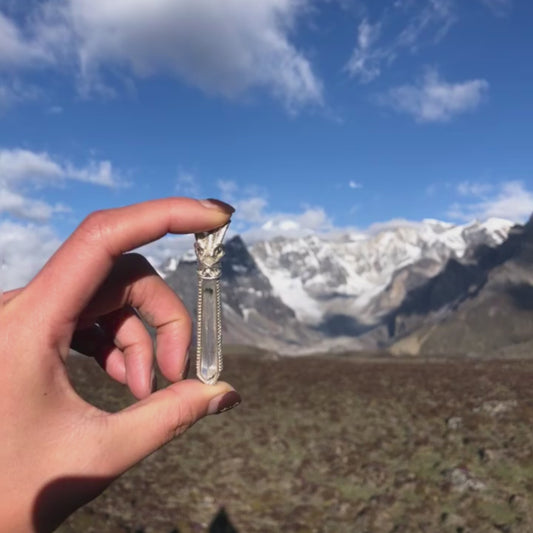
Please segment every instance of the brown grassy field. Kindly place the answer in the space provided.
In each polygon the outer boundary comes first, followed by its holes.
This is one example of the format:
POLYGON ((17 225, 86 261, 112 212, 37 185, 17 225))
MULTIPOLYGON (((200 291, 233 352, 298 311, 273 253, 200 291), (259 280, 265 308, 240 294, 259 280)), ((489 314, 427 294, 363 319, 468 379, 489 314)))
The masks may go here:
MULTIPOLYGON (((76 512, 59 532, 205 532, 217 511, 224 506, 238 532, 455 532, 533 532, 533 360, 506 361, 344 358, 321 358, 275 359, 242 351, 227 356, 224 377, 242 393, 244 403, 232 412, 203 420, 182 437, 163 448, 128 473, 92 504, 76 512)), ((109 382, 88 360, 76 359, 71 364, 73 378, 83 395, 99 405, 114 410, 130 401, 122 388, 109 382)))

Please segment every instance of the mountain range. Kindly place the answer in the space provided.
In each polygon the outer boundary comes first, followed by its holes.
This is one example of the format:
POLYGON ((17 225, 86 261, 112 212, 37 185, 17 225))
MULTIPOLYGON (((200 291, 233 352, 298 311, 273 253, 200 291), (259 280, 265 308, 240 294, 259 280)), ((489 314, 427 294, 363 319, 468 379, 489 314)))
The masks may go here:
MULTIPOLYGON (((339 351, 384 350, 399 354, 479 353, 510 352, 518 345, 526 351, 533 318, 533 305, 523 299, 533 291, 533 276, 528 269, 528 243, 533 241, 533 222, 517 227, 507 220, 490 219, 465 225, 454 225, 434 220, 426 220, 420 223, 398 222, 379 226, 366 233, 346 232, 326 235, 310 234, 300 237, 279 237, 246 243, 238 235, 226 242, 222 270, 222 295, 224 315, 224 339, 226 343, 253 345, 284 354, 339 351), (493 324, 489 335, 482 332, 493 324)), ((165 262, 159 269, 173 289, 178 293, 194 317, 196 264, 191 254, 165 262)))

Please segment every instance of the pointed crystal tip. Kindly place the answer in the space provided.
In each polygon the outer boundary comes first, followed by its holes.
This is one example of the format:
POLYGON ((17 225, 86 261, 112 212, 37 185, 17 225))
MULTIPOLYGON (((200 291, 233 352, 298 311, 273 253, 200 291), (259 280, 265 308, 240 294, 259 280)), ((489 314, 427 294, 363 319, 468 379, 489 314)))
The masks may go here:
POLYGON ((217 383, 220 373, 216 367, 206 368, 200 369, 197 375, 200 380, 204 383, 209 385, 213 385, 217 383))

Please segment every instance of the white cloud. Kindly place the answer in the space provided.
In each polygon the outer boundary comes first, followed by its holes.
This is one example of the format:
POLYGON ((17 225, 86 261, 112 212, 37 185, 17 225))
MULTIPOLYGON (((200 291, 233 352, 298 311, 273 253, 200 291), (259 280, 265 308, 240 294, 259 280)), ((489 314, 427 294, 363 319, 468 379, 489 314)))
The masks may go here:
POLYGON ((335 229, 331 220, 323 208, 319 207, 304 207, 301 212, 284 213, 276 212, 265 212, 261 221, 245 230, 242 235, 248 242, 280 236, 291 237, 299 237, 313 233, 328 233, 335 229))
POLYGON ((77 65, 81 90, 86 94, 97 92, 113 92, 109 73, 143 78, 156 75, 173 75, 208 93, 235 98, 252 89, 266 90, 284 103, 291 112, 304 106, 322 104, 322 84, 315 74, 309 61, 290 41, 291 33, 299 16, 306 12, 307 0, 223 0, 116 0, 112 2, 105 0, 47 0, 25 17, 24 31, 12 20, 1 14, 0 21, 0 68, 42 68, 48 65, 64 66, 77 65))
POLYGON ((68 161, 62 162, 55 160, 46 152, 35 152, 23 149, 0 149, 0 184, 9 185, 24 183, 35 183, 52 185, 64 180, 69 179, 107 187, 117 187, 125 184, 113 171, 112 164, 108 161, 91 161, 84 167, 78 167, 68 161))
POLYGON ((48 221, 54 214, 67 212, 70 210, 65 206, 58 204, 53 206, 43 201, 30 198, 18 193, 2 188, 0 191, 0 213, 6 213, 18 218, 22 218, 34 221, 48 221))
POLYGON ((0 221, 0 288, 4 290, 12 289, 26 284, 37 272, 58 247, 61 242, 49 226, 37 225, 27 225, 19 224, 9 221, 0 221))
POLYGON ((12 184, 25 181, 48 181, 61 179, 63 172, 58 163, 53 161, 47 153, 38 153, 22 149, 0 149, 0 183, 6 184, 12 184))
POLYGON ((268 215, 263 212, 268 203, 266 199, 262 197, 251 197, 243 199, 234 202, 234 207, 236 208, 236 212, 234 216, 236 220, 242 220, 248 223, 262 223, 268 215))
POLYGON ((355 190, 360 189, 364 186, 362 184, 356 181, 352 180, 350 180, 348 185, 350 186, 348 187, 355 190))
POLYGON ((456 220, 467 221, 474 219, 484 220, 491 217, 502 218, 517 222, 523 222, 530 217, 533 212, 533 192, 527 189, 522 182, 516 181, 508 181, 500 184, 496 191, 491 196, 485 195, 482 199, 469 203, 456 203, 452 205, 448 212, 448 216, 456 220))
POLYGON ((261 226, 255 226, 244 233, 244 237, 248 242, 275 237, 300 237, 314 233, 327 233, 334 230, 333 224, 325 211, 320 207, 308 207, 299 213, 271 213, 265 216, 265 220, 261 226))
POLYGON ((456 19, 453 10, 453 0, 430 0, 426 2, 395 2, 393 10, 387 8, 379 21, 373 24, 365 18, 358 26, 357 43, 350 58, 346 64, 345 69, 351 77, 357 78, 361 83, 367 83, 378 77, 382 72, 383 68, 392 64, 403 53, 407 52, 416 53, 421 47, 437 43, 446 35, 456 19))
POLYGON ((403 112, 412 115, 418 122, 443 122, 448 121, 455 116, 476 109, 486 96, 489 88, 488 81, 481 79, 477 79, 456 83, 450 83, 441 79, 435 70, 428 70, 425 75, 413 85, 406 85, 394 88, 380 98, 379 102, 392 108, 399 112, 403 112))
POLYGON ((63 177, 67 179, 71 179, 96 185, 112 188, 114 188, 127 185, 127 183, 120 178, 113 169, 110 161, 104 160, 106 161, 90 161, 86 167, 78 168, 69 163, 63 168, 63 177))
POLYGON ((64 162, 54 160, 47 152, 35 152, 23 149, 0 149, 0 214, 5 213, 15 217, 36 221, 48 221, 54 214, 67 212, 69 208, 60 204, 53 205, 39 199, 32 198, 32 193, 37 189, 42 189, 56 186, 68 180, 72 180, 110 188, 114 188, 125 184, 115 173, 109 161, 91 161, 84 167, 77 167, 68 161, 64 162))
POLYGON ((333 225, 331 220, 323 208, 319 207, 308 207, 299 215, 295 219, 301 228, 312 231, 323 232, 331 230, 333 225))

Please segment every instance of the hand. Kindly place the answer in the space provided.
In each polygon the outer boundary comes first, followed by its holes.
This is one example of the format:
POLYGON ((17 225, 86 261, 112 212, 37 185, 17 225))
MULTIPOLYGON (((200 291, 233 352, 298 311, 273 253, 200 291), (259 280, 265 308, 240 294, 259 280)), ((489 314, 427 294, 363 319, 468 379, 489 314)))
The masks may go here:
POLYGON ((230 408, 241 400, 229 384, 205 385, 196 380, 182 380, 191 333, 191 322, 183 304, 143 258, 126 252, 170 233, 186 233, 204 231, 221 226, 229 220, 231 209, 220 202, 173 198, 93 213, 72 234, 27 287, 6 293, 0 312, 0 425, 0 521, 2 532, 51 531, 77 508, 97 496, 112 480, 204 416, 230 408), (73 390, 66 373, 65 362, 73 341, 81 351, 90 352, 113 378, 127 385, 140 401, 119 413, 111 414, 100 410, 82 400, 73 390), (156 329, 157 362, 163 375, 173 383, 168 387, 152 394, 152 342, 138 315, 156 329))

